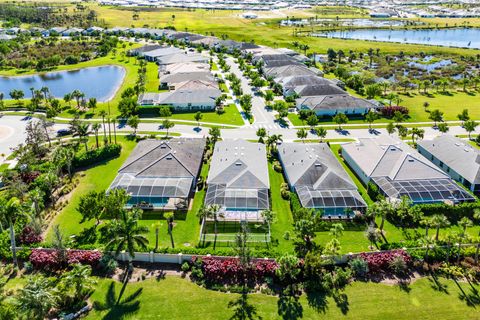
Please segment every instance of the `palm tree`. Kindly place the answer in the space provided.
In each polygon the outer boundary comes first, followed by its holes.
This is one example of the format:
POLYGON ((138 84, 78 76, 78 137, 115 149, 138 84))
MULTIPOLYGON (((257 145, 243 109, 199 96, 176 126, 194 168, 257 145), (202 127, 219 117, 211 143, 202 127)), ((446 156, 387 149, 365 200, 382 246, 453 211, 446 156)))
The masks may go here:
POLYGON ((464 122, 464 128, 468 133, 468 137, 470 141, 471 139, 471 133, 475 131, 475 130, 478 125, 478 123, 473 120, 468 120, 464 122))
POLYGON ((20 201, 17 197, 12 197, 8 200, 3 197, 0 200, 0 217, 8 223, 10 232, 10 238, 13 261, 15 266, 18 266, 16 251, 16 246, 14 225, 16 220, 19 216, 23 214, 22 206, 20 201))
POLYGON ((164 212, 164 217, 167 221, 167 225, 169 236, 170 234, 172 248, 175 248, 173 235, 174 217, 174 213, 172 212, 166 212, 165 214, 164 212))
POLYGON ((323 142, 323 139, 326 137, 327 133, 327 129, 326 129, 323 127, 317 127, 315 131, 316 135, 320 138, 320 142, 323 142))
POLYGON ((446 227, 450 225, 450 222, 445 215, 439 214, 435 214, 437 215, 433 215, 431 219, 431 224, 435 229, 436 227, 436 232, 435 241, 438 241, 439 236, 439 232, 440 228, 442 228, 446 227))
POLYGON ((163 119, 162 126, 165 130, 166 128, 166 138, 168 138, 169 133, 169 129, 171 129, 175 124, 171 121, 169 119, 165 119, 164 121, 163 119))
POLYGON ((416 127, 415 127, 411 129, 409 133, 411 134, 412 138, 412 143, 415 144, 415 137, 419 138, 423 138, 424 136, 424 130, 416 127))
POLYGON ((49 88, 45 86, 41 88, 40 91, 41 92, 43 93, 44 101, 45 99, 45 104, 47 104, 49 89, 49 88))
POLYGON ((461 226, 463 231, 462 230, 463 237, 464 235, 465 237, 467 228, 472 226, 473 224, 472 220, 466 217, 462 217, 458 223, 459 226, 461 226))
POLYGON ((107 116, 107 112, 105 110, 101 110, 99 113, 99 114, 102 118, 103 129, 104 135, 104 142, 106 145, 108 141, 106 135, 105 118, 107 116))
POLYGON ((90 124, 86 122, 83 122, 78 125, 76 135, 78 135, 79 136, 81 141, 84 143, 86 152, 88 152, 88 137, 90 124))
POLYGON ((68 94, 65 94, 63 98, 64 102, 68 104, 70 108, 70 103, 72 98, 71 93, 66 93, 68 94))
POLYGON ((376 120, 378 119, 378 114, 374 111, 373 110, 369 110, 367 114, 365 116, 365 121, 369 123, 369 129, 372 130, 372 123, 376 120))
POLYGON ((266 135, 267 137, 267 132, 265 128, 259 128, 256 132, 257 137, 259 138, 258 141, 260 143, 264 143, 265 141, 266 135))
POLYGON ((158 248, 159 238, 159 232, 161 225, 159 222, 155 222, 157 223, 152 224, 152 227, 155 231, 155 245, 154 252, 156 252, 158 248))
POLYGON ((201 220, 205 220, 209 218, 213 219, 214 223, 214 232, 215 236, 214 240, 214 244, 213 251, 214 249, 215 251, 218 234, 218 229, 217 227, 218 223, 218 219, 219 217, 223 217, 223 215, 221 211, 221 206, 217 204, 213 204, 206 207, 202 206, 198 212, 197 215, 201 220))
POLYGON ((148 233, 148 228, 144 226, 138 225, 138 220, 141 215, 141 211, 137 209, 131 210, 133 211, 121 210, 120 219, 112 219, 108 228, 112 231, 113 238, 106 244, 106 250, 115 251, 117 257, 123 250, 127 251, 130 257, 133 258, 137 249, 146 250, 148 243, 148 239, 143 234, 148 233))
POLYGON ((273 134, 269 136, 267 140, 267 149, 271 151, 276 151, 277 146, 278 142, 284 141, 281 134, 273 134))
POLYGON ((96 146, 97 150, 99 148, 98 133, 99 130, 101 126, 100 123, 97 122, 92 124, 92 130, 94 130, 96 142, 96 146))
POLYGON ((388 243, 388 242, 385 236, 384 229, 384 225, 386 217, 391 213, 394 209, 391 203, 384 199, 382 200, 377 202, 370 206, 367 211, 367 215, 371 217, 374 221, 377 216, 381 218, 381 222, 379 228, 380 234, 386 243, 388 243))
POLYGON ((305 142, 304 138, 305 139, 306 139, 308 134, 307 130, 306 130, 303 128, 302 128, 297 131, 297 137, 303 141, 301 142, 305 142))
POLYGON ((66 289, 73 289, 72 297, 83 300, 88 293, 92 290, 96 282, 91 276, 92 268, 88 265, 74 264, 72 270, 63 274, 61 281, 63 285, 66 289))

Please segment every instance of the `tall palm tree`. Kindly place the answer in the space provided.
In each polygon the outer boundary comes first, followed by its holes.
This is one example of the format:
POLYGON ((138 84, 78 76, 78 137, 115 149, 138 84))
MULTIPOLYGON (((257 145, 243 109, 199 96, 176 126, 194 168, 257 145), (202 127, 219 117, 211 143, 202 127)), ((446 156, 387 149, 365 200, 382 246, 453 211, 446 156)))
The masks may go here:
POLYGON ((281 134, 273 134, 269 136, 267 140, 267 149, 271 151, 276 151, 277 146, 278 142, 284 141, 281 134))
POLYGON ((99 148, 98 133, 99 130, 101 126, 100 123, 97 122, 92 124, 92 130, 94 130, 96 142, 96 146, 97 150, 99 148))
POLYGON ((437 215, 433 215, 431 219, 431 223, 434 228, 436 228, 436 232, 435 241, 438 241, 439 236, 439 232, 440 228, 442 228, 446 227, 450 225, 450 223, 446 216, 441 214, 435 214, 437 215))
POLYGON ((106 145, 108 141, 107 138, 106 134, 105 119, 106 115, 107 117, 107 112, 104 110, 100 110, 99 114, 102 118, 103 129, 104 137, 104 142, 106 145))
POLYGON ((92 290, 94 285, 96 282, 91 276, 92 268, 88 265, 74 264, 72 270, 63 274, 61 281, 62 285, 70 291, 73 291, 71 295, 72 295, 74 299, 83 299, 92 290))
POLYGON ((386 218, 394 209, 391 203, 384 199, 383 199, 379 201, 370 206, 367 211, 367 215, 369 215, 373 220, 374 221, 376 217, 380 217, 381 219, 380 225, 379 228, 380 234, 386 243, 388 243, 388 241, 385 236, 384 229, 384 225, 386 218))
POLYGON ((462 233, 465 237, 467 228, 472 226, 473 224, 472 220, 466 217, 462 217, 458 223, 458 225, 462 227, 462 233))
POLYGON ((166 212, 164 215, 165 220, 166 218, 167 224, 167 230, 170 236, 172 248, 174 248, 173 228, 174 224, 174 213, 172 212, 166 212))
POLYGON ((148 243, 148 239, 143 234, 148 233, 148 227, 138 225, 138 220, 141 214, 141 211, 137 209, 133 209, 132 211, 122 210, 120 215, 120 219, 115 219, 110 222, 110 229, 112 232, 113 238, 106 244, 106 250, 114 250, 116 255, 118 256, 120 252, 124 250, 128 252, 129 256, 133 258, 137 249, 146 250, 148 243))

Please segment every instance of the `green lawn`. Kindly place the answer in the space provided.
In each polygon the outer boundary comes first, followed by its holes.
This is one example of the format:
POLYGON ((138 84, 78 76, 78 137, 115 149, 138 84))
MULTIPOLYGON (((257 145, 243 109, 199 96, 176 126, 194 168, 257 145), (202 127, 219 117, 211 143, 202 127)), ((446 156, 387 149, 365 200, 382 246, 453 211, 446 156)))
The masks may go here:
MULTIPOLYGON (((68 203, 58 215, 54 219, 51 225, 59 225, 61 230, 65 236, 78 235, 84 229, 90 227, 94 224, 94 220, 80 224, 81 216, 76 209, 79 203, 81 197, 90 191, 94 190, 98 191, 107 189, 116 176, 118 170, 134 148, 136 143, 128 140, 124 137, 118 136, 117 140, 122 146, 122 151, 119 157, 94 166, 84 171, 84 175, 79 178, 80 182, 74 191, 68 203)), ((47 233, 46 241, 51 241, 54 229, 50 228, 47 233)))
MULTIPOLYGON (((460 286, 466 294, 474 296, 472 289, 466 282, 457 284, 453 281, 440 278, 440 283, 445 286, 445 293, 435 290, 434 283, 429 279, 420 279, 409 285, 407 289, 402 289, 397 285, 356 282, 346 288, 345 292, 347 299, 346 308, 342 311, 331 298, 308 301, 304 294, 300 299, 300 303, 295 310, 292 305, 282 305, 298 316, 292 317, 282 317, 284 319, 427 319, 450 319, 454 320, 479 318, 478 311, 475 307, 469 307, 460 297, 461 293, 460 286)), ((168 276, 160 280, 152 279, 128 284, 123 297, 126 298, 136 292, 136 298, 132 299, 130 306, 122 304, 101 312, 94 310, 87 315, 85 319, 179 319, 183 320, 196 319, 229 319, 234 312, 228 307, 228 303, 238 298, 238 294, 229 294, 205 289, 177 276, 168 276)), ((249 294, 248 301, 262 319, 282 319, 279 313, 279 297, 257 294, 249 294)), ((111 280, 100 280, 97 287, 90 300, 104 302, 109 291, 111 280)), ((120 291, 121 285, 117 282, 115 286, 115 298, 120 291)), ((477 284, 476 289, 480 289, 477 284)))
MULTIPOLYGON (((239 125, 239 126, 244 124, 242 117, 237 108, 233 104, 224 107, 225 112, 223 114, 219 114, 213 111, 211 112, 202 112, 203 117, 200 122, 206 122, 222 124, 235 125, 239 125)), ((186 120, 195 121, 194 117, 195 111, 190 113, 174 113, 171 118, 173 120, 186 120)))
POLYGON ((290 208, 290 201, 282 199, 280 192, 280 186, 284 181, 283 174, 275 171, 271 163, 268 164, 269 171, 270 191, 272 209, 276 214, 276 218, 271 227, 272 241, 273 245, 276 246, 275 250, 284 253, 289 252, 293 252, 293 240, 284 240, 284 235, 287 230, 290 234, 290 238, 293 238, 292 230, 293 218, 290 208))

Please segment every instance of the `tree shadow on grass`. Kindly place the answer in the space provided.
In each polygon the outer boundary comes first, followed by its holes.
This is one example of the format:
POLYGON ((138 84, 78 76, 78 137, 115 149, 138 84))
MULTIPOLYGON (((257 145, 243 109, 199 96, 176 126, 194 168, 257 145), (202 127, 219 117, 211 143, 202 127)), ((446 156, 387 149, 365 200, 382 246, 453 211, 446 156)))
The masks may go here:
POLYGON ((460 291, 459 295, 458 295, 460 300, 465 301, 466 305, 470 307, 477 308, 475 307, 480 306, 480 297, 478 289, 475 287, 473 285, 467 277, 467 281, 470 286, 470 287, 467 293, 458 282, 457 279, 454 279, 455 284, 456 284, 460 291))
POLYGON ((318 313, 326 313, 328 306, 327 298, 326 294, 322 292, 308 291, 306 293, 308 304, 311 308, 312 308, 318 313))
POLYGON ((345 315, 348 313, 349 309, 349 305, 348 296, 344 293, 340 293, 338 292, 333 294, 333 298, 338 308, 339 308, 343 315, 345 315))
POLYGON ((450 294, 448 290, 448 286, 445 284, 441 283, 438 277, 435 273, 432 272, 428 278, 428 279, 431 284, 431 288, 435 290, 436 291, 441 292, 446 294, 450 294))
POLYGON ((289 295, 281 294, 277 303, 278 309, 278 314, 285 320, 294 320, 303 318, 303 308, 299 300, 299 297, 295 295, 289 295))
POLYGON ((137 289, 135 292, 121 300, 121 296, 124 290, 125 284, 122 289, 119 298, 116 294, 115 284, 116 283, 112 282, 109 287, 105 297, 105 301, 103 302, 95 301, 93 304, 93 308, 98 311, 109 311, 103 317, 102 319, 107 320, 122 319, 127 316, 135 313, 139 310, 140 306, 140 301, 137 300, 142 293, 142 288, 137 289))
POLYGON ((93 226, 92 227, 82 230, 80 234, 75 237, 75 241, 79 244, 83 245, 86 244, 94 244, 97 240, 97 235, 96 228, 97 227, 93 226))
POLYGON ((248 289, 244 288, 241 295, 237 299, 233 300, 228 303, 228 307, 234 311, 233 315, 228 319, 233 320, 252 320, 257 319, 261 320, 263 318, 257 314, 257 309, 254 305, 249 303, 248 299, 247 290, 248 289))

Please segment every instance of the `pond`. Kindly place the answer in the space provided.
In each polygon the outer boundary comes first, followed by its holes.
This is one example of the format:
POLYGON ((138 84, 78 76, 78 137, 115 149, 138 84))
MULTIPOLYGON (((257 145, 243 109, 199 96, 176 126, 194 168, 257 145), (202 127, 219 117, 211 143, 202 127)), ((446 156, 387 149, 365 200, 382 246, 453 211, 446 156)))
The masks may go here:
POLYGON ((84 93, 87 99, 94 97, 100 102, 108 101, 113 98, 116 92, 122 83, 126 73, 123 67, 111 65, 106 66, 92 67, 66 71, 51 72, 40 74, 9 77, 0 77, 0 92, 4 93, 5 99, 11 98, 8 93, 15 89, 24 91, 25 98, 31 98, 31 88, 38 89, 44 87, 48 87, 51 95, 58 98, 62 98, 66 93, 70 93, 75 90, 79 90, 84 93))
POLYGON ((421 44, 442 46, 457 47, 480 49, 480 28, 455 28, 457 29, 423 30, 398 30, 376 29, 353 30, 347 31, 336 31, 314 34, 314 36, 321 37, 349 39, 394 42, 412 44, 421 44))

